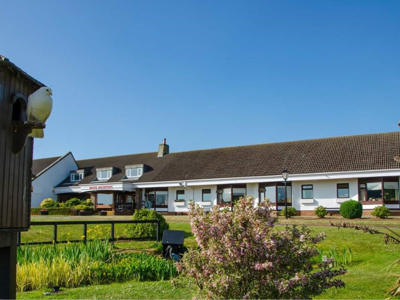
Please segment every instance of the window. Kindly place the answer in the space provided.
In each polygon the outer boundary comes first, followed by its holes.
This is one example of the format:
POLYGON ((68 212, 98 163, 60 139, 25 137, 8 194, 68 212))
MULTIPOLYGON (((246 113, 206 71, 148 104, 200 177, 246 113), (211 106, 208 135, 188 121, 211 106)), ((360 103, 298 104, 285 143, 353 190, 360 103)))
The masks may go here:
MULTIPOLYGON (((285 202, 285 187, 283 186, 277 186, 277 200, 279 204, 284 204, 285 202)), ((287 196, 287 203, 291 203, 291 186, 287 186, 286 188, 287 196)))
MULTIPOLYGON (((270 205, 276 206, 277 211, 279 206, 283 206, 285 203, 285 186, 283 182, 271 182, 269 183, 259 183, 259 197, 260 201, 264 201, 268 198, 270 205)), ((286 189, 286 194, 287 204, 291 207, 292 197, 292 191, 291 182, 287 182, 286 189)))
POLYGON ((313 199, 313 185, 302 185, 302 199, 313 199))
POLYGON ((391 204, 398 204, 399 198, 399 177, 380 177, 378 178, 359 178, 359 201, 365 201, 364 205, 365 204, 376 204, 376 202, 391 204))
POLYGON ((398 201, 399 199, 399 183, 397 182, 384 182, 384 200, 387 201, 398 201))
POLYGON ((349 184, 347 183, 338 183, 337 186, 337 198, 349 198, 349 184))
POLYGON ((223 186, 219 186, 217 189, 217 198, 218 204, 230 204, 233 202, 235 202, 246 195, 246 185, 227 185, 223 186))
POLYGON ((100 180, 108 180, 112 175, 112 171, 110 170, 100 170, 102 171, 97 171, 97 179, 100 180))
POLYGON ((147 196, 149 201, 156 207, 167 207, 168 205, 168 189, 156 189, 148 190, 146 189, 147 196))
POLYGON ((99 193, 97 195, 97 205, 110 205, 110 207, 113 203, 113 194, 109 194, 99 193))
POLYGON ((130 168, 126 169, 126 174, 127 178, 133 178, 142 176, 143 172, 143 168, 130 168))
POLYGON ((202 200, 203 202, 207 202, 211 201, 211 189, 202 189, 202 200))
POLYGON ((81 181, 84 177, 84 173, 82 172, 74 172, 70 174, 70 181, 72 182, 76 182, 81 181))
POLYGON ((359 185, 360 191, 360 200, 363 201, 370 201, 374 202, 378 201, 382 201, 382 183, 380 182, 371 182, 367 183, 362 183, 359 185))
POLYGON ((177 190, 176 193, 176 200, 185 200, 185 191, 183 190, 177 190))

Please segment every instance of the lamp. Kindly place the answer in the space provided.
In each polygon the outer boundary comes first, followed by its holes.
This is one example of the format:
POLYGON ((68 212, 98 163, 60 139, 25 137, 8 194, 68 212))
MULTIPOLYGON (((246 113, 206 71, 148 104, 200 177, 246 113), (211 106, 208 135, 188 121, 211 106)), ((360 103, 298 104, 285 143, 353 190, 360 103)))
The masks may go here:
POLYGON ((284 180, 285 192, 285 217, 287 220, 287 186, 286 182, 289 176, 289 173, 286 169, 282 171, 282 176, 284 180))

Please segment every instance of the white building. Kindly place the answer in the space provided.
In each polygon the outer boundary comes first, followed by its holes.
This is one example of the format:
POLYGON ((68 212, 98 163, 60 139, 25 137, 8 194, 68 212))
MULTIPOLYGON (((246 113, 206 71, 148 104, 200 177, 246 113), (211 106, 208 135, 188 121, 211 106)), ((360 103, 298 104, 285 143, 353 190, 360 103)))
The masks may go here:
POLYGON ((312 214, 315 207, 321 205, 328 208, 338 208, 342 202, 351 199, 359 201, 363 204, 365 211, 384 204, 389 208, 399 208, 399 184, 400 168, 394 157, 400 154, 400 132, 329 138, 193 151, 173 153, 169 153, 169 147, 165 142, 159 146, 159 152, 90 159, 77 161, 77 167, 64 167, 58 184, 49 184, 61 202, 73 197, 92 198, 98 209, 112 209, 117 214, 132 214, 135 208, 143 207, 148 200, 157 211, 171 213, 187 212, 189 199, 193 199, 196 203, 209 208, 215 205, 230 206, 241 196, 252 195, 259 201, 268 198, 279 210, 284 207, 285 191, 282 171, 286 168, 290 173, 287 183, 288 203, 304 214, 312 214))
POLYGON ((76 170, 78 166, 71 152, 67 152, 64 156, 41 159, 34 160, 32 170, 33 176, 32 183, 31 206, 34 207, 38 207, 43 200, 47 198, 57 199, 54 188, 57 185, 66 178, 69 174, 71 170, 76 170))

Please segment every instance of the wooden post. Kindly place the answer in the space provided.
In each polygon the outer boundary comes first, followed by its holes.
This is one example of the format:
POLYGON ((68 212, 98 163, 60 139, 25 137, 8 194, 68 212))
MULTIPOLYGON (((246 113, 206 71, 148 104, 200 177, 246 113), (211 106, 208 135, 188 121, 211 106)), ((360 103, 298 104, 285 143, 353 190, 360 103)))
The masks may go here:
POLYGON ((2 232, 0 235, 0 295, 0 299, 16 299, 16 276, 17 254, 17 232, 12 232, 6 233, 2 232))

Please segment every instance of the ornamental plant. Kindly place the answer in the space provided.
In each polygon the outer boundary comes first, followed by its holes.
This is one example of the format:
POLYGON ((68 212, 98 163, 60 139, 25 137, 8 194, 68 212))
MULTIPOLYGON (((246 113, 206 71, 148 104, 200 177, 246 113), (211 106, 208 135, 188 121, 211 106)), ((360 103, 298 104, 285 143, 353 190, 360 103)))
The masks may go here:
MULTIPOLYGON (((297 214, 297 210, 293 207, 289 206, 288 208, 287 206, 287 214, 288 218, 293 217, 291 216, 296 216, 297 214)), ((280 214, 281 216, 285 216, 285 209, 281 210, 280 214)))
POLYGON ((362 217, 363 209, 362 205, 360 202, 353 200, 343 202, 340 206, 340 215, 345 218, 349 219, 360 218, 362 217))
POLYGON ((43 200, 40 205, 41 208, 55 208, 59 206, 58 202, 50 198, 47 198, 43 200))
POLYGON ((390 210, 387 207, 383 206, 378 206, 380 207, 375 207, 371 214, 371 215, 376 217, 379 218, 383 219, 388 218, 391 214, 390 210))
POLYGON ((199 298, 216 299, 247 299, 310 298, 320 294, 331 287, 344 287, 344 283, 336 277, 346 272, 343 268, 333 269, 334 259, 325 257, 319 265, 313 265, 313 261, 317 261, 319 253, 316 244, 324 239, 323 232, 313 237, 310 232, 305 226, 300 229, 293 227, 287 227, 283 230, 274 230, 275 218, 271 216, 271 209, 268 202, 262 202, 255 206, 253 197, 247 197, 238 200, 234 207, 233 211, 224 210, 220 211, 218 207, 214 207, 208 214, 202 208, 192 202, 189 205, 192 230, 199 247, 195 249, 191 248, 177 265, 180 275, 179 281, 189 280, 199 287, 198 292, 199 298))
MULTIPOLYGON (((130 224, 125 227, 125 233, 127 237, 142 238, 156 237, 157 224, 153 223, 139 223, 137 224, 130 224)), ((160 219, 160 235, 162 238, 164 230, 169 230, 169 225, 165 219, 162 215, 152 210, 144 209, 135 210, 132 220, 153 220, 160 219)))
POLYGON ((72 198, 68 200, 64 203, 64 207, 67 207, 72 208, 78 205, 85 204, 84 201, 81 200, 77 198, 72 198))
POLYGON ((328 213, 325 207, 321 206, 318 206, 314 211, 315 215, 319 217, 320 218, 324 218, 327 214, 328 213))

